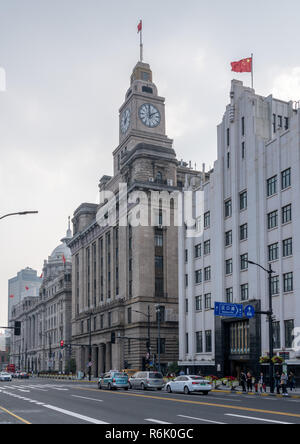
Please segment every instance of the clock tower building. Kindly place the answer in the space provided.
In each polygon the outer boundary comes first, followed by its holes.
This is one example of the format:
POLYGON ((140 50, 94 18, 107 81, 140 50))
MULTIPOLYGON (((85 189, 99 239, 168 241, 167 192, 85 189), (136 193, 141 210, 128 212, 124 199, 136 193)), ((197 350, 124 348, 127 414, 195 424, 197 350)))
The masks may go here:
MULTIPOLYGON (((80 345, 77 349, 77 370, 88 372, 86 365, 91 362, 90 372, 95 376, 111 369, 132 369, 143 370, 150 368, 166 370, 170 362, 178 362, 178 227, 164 223, 164 208, 159 202, 153 212, 157 215, 155 225, 151 219, 147 226, 123 226, 119 221, 113 226, 100 227, 95 218, 101 205, 84 203, 73 213, 74 237, 68 244, 72 251, 73 269, 73 293, 72 314, 73 342, 80 345)), ((102 176, 99 186, 100 192, 107 191, 113 192, 118 203, 120 184, 126 184, 129 195, 136 191, 143 191, 148 200, 146 207, 152 205, 151 196, 154 191, 168 196, 189 184, 198 186, 202 175, 183 162, 178 162, 171 140, 166 136, 165 99, 159 96, 149 64, 138 62, 134 68, 124 102, 119 111, 119 145, 113 152, 114 176, 102 176)), ((174 206, 170 205, 171 221, 174 216, 174 206)), ((129 205, 128 220, 132 210, 129 205)))

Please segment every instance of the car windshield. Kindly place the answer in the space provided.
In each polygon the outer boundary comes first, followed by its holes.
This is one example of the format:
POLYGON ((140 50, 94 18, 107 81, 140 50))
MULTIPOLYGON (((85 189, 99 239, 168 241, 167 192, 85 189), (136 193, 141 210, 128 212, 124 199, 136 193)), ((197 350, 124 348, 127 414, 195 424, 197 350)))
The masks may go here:
POLYGON ((150 379, 163 379, 163 378, 162 374, 158 373, 150 373, 149 376, 150 379))
POLYGON ((121 377, 125 377, 128 375, 121 373, 114 373, 113 376, 115 377, 119 377, 117 378, 121 377))
POLYGON ((199 376, 191 376, 190 379, 195 380, 203 380, 203 378, 199 376))

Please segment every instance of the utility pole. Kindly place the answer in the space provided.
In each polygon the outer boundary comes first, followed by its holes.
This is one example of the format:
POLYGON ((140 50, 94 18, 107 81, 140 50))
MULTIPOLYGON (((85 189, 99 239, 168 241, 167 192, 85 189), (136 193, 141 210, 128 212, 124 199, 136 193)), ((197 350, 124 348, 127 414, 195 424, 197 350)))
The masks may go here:
POLYGON ((156 305, 157 318, 158 326, 158 371, 161 372, 161 334, 160 330, 161 324, 161 307, 160 305, 156 305))
POLYGON ((89 361, 88 366, 89 364, 88 376, 89 374, 89 381, 91 381, 91 373, 92 369, 91 365, 92 361, 92 339, 91 328, 92 318, 92 314, 90 314, 89 325, 89 358, 88 356, 89 361))

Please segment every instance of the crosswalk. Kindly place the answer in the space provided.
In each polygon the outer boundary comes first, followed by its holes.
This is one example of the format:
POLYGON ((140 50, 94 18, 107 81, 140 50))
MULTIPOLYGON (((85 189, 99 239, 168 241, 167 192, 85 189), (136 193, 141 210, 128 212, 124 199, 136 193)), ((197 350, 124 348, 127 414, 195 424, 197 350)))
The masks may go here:
POLYGON ((17 384, 19 385, 0 385, 0 393, 4 390, 11 390, 15 392, 28 393, 32 392, 30 391, 35 391, 46 392, 50 390, 63 391, 69 391, 69 388, 67 388, 61 385, 48 384, 32 385, 21 385, 17 384))

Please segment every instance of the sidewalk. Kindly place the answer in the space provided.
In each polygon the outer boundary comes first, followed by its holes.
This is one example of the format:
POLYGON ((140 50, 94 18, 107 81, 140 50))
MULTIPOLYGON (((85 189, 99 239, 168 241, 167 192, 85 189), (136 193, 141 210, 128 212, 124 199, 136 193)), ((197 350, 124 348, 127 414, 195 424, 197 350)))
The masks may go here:
MULTIPOLYGON (((218 389, 213 389, 213 392, 226 393, 234 393, 238 395, 243 394, 243 395, 256 396, 271 396, 282 397, 286 397, 286 395, 283 395, 280 391, 280 394, 277 394, 277 390, 275 388, 274 393, 270 393, 270 388, 268 387, 267 386, 266 393, 264 392, 261 393, 260 391, 256 392, 255 389, 251 392, 243 392, 241 387, 238 387, 233 390, 230 388, 225 386, 218 389)), ((292 393, 289 388, 287 391, 288 397, 298 399, 300 398, 300 390, 298 387, 297 389, 293 389, 292 393)))

